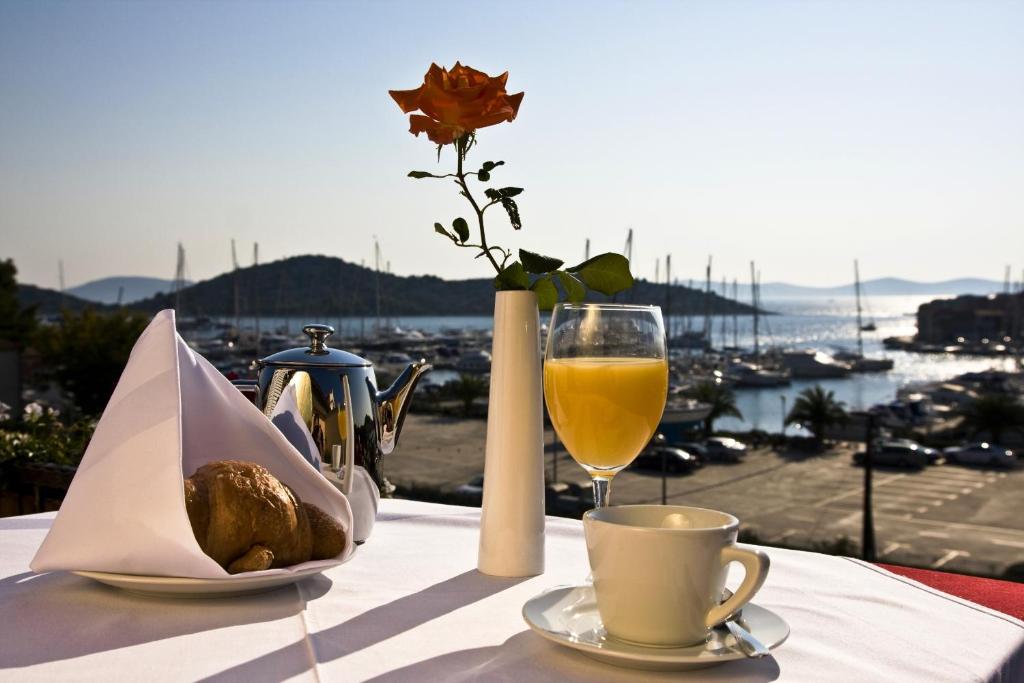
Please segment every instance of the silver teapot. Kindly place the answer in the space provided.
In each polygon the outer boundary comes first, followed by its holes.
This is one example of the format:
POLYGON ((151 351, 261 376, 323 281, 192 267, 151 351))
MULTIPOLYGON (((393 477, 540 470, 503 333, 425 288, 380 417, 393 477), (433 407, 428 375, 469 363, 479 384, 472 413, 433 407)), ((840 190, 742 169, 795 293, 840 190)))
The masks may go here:
POLYGON ((309 431, 322 460, 337 467, 338 454, 344 452, 367 471, 384 496, 394 490, 384 477, 380 460, 395 448, 417 381, 433 367, 422 360, 409 365, 387 390, 378 391, 372 363, 354 354, 327 346, 326 339, 334 333, 334 327, 322 324, 308 324, 302 330, 310 339, 310 345, 281 351, 258 361, 258 380, 236 381, 236 385, 269 417, 273 415, 279 400, 287 387, 294 386, 298 412, 309 431))

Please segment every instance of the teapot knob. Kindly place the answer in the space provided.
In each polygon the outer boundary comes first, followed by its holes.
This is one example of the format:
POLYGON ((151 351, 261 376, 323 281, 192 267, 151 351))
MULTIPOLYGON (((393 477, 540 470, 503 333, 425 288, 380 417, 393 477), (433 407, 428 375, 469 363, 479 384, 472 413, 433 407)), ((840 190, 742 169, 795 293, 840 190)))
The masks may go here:
POLYGON ((308 324, 303 327, 303 331, 310 339, 310 351, 313 353, 325 353, 327 349, 326 343, 326 339, 336 331, 332 326, 324 324, 308 324))

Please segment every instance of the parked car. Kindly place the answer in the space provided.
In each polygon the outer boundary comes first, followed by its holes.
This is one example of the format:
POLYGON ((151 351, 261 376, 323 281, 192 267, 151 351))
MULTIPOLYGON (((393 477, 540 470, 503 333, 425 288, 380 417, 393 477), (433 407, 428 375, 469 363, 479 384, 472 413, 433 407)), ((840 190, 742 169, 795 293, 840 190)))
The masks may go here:
POLYGON ((704 448, 709 461, 723 461, 738 462, 742 456, 746 455, 747 446, 741 442, 735 439, 727 437, 710 437, 704 441, 704 448))
POLYGON ((594 508, 594 502, 592 486, 579 484, 574 482, 551 482, 546 485, 545 498, 546 514, 577 516, 587 510, 594 508))
POLYGON ((684 450, 694 456, 696 456, 702 465, 708 462, 709 458, 706 448, 702 444, 694 442, 687 442, 683 443, 678 443, 673 445, 684 450))
POLYGON ((474 477, 468 482, 456 488, 455 493, 468 498, 482 498, 484 475, 481 474, 474 477))
MULTIPOLYGON (((877 465, 923 468, 930 463, 929 457, 924 448, 911 441, 908 443, 901 441, 884 441, 877 443, 872 455, 872 463, 877 465)), ((853 459, 856 464, 862 465, 866 458, 866 451, 860 451, 854 454, 853 459)))
POLYGON ((659 471, 662 469, 662 462, 664 457, 666 471, 673 473, 691 471, 702 464, 698 457, 681 448, 668 446, 653 446, 642 452, 633 462, 633 466, 640 469, 659 471))
POLYGON ((929 464, 935 464, 940 460, 943 454, 940 450, 930 447, 926 447, 911 439, 900 438, 898 439, 890 439, 883 442, 885 443, 904 446, 917 449, 924 453, 927 459, 929 464))
POLYGON ((944 450, 945 457, 948 462, 962 464, 982 464, 1001 467, 1012 467, 1016 465, 1016 459, 1013 451, 988 442, 978 442, 960 447, 951 447, 944 450))

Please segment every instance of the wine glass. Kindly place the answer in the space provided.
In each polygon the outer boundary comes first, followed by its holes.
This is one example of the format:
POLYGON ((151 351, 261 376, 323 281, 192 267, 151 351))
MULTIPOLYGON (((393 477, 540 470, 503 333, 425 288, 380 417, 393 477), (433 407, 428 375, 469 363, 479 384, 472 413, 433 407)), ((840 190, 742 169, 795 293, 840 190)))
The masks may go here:
POLYGON ((660 308, 656 306, 563 303, 555 306, 549 326, 544 365, 544 390, 548 411, 555 430, 568 451, 593 479, 595 508, 607 506, 610 480, 640 453, 655 433, 665 407, 668 385, 668 369, 665 332, 660 308))

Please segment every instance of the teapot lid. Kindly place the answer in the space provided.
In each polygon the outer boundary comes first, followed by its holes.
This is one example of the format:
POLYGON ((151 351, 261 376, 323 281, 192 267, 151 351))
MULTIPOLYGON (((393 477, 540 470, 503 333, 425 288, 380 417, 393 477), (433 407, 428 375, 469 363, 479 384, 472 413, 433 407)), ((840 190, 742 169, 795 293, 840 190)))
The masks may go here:
POLYGON ((306 347, 298 347, 282 351, 269 356, 259 362, 263 365, 300 367, 317 366, 350 367, 369 367, 373 365, 367 360, 350 352, 335 348, 329 348, 326 344, 326 339, 336 331, 332 326, 324 324, 308 324, 303 327, 303 331, 310 339, 310 345, 306 347))

